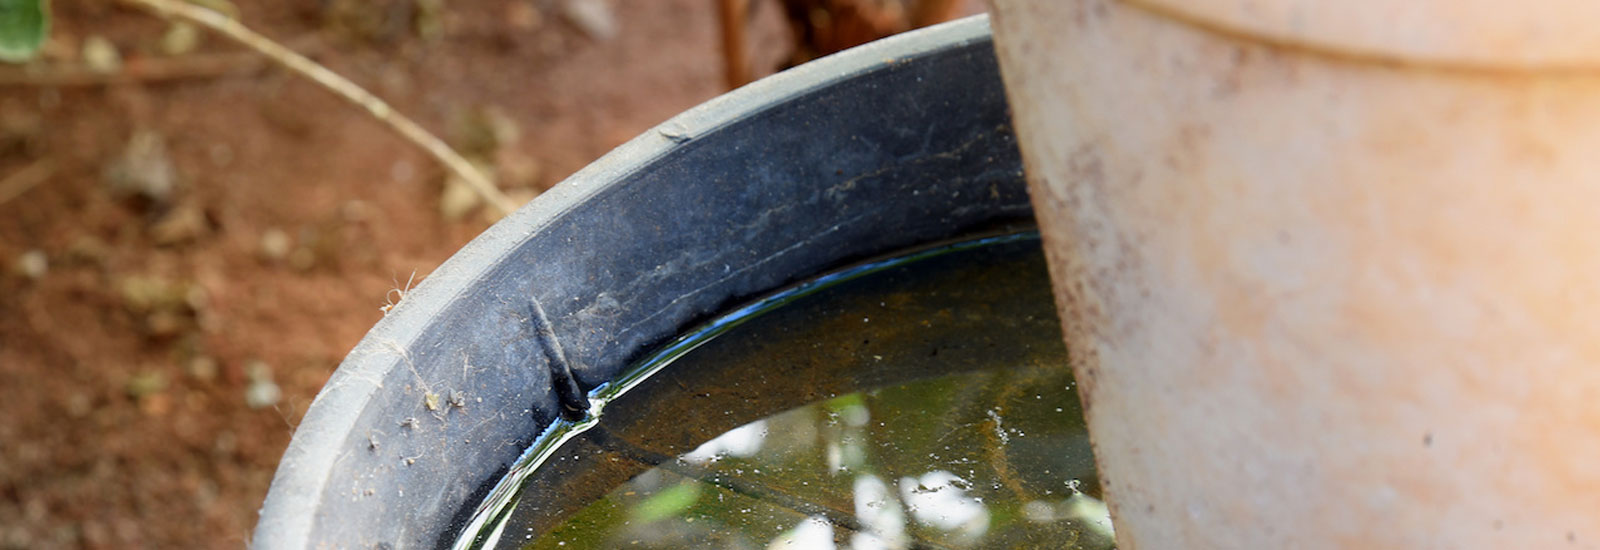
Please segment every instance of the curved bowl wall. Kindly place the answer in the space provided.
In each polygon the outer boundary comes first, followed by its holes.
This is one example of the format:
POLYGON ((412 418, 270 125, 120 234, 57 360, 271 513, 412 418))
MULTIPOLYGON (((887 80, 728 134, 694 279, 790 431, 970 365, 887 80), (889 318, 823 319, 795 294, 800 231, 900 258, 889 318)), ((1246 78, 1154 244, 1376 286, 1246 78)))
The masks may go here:
POLYGON ((326 384, 298 427, 269 490, 254 537, 257 548, 432 548, 454 537, 452 528, 558 413, 548 364, 530 323, 532 300, 540 301, 583 389, 608 381, 655 346, 732 304, 845 263, 922 243, 1033 218, 985 18, 977 17, 899 36, 798 67, 697 106, 622 146, 498 223, 454 255, 368 333, 326 384))

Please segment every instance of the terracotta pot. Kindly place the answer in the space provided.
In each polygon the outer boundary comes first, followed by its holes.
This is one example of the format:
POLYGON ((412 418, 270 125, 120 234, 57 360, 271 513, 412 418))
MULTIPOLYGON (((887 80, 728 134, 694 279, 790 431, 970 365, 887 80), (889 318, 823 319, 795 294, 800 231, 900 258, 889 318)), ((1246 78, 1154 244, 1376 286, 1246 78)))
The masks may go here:
POLYGON ((1414 2, 995 0, 996 41, 1077 371, 1121 547, 1126 550, 1232 548, 1582 548, 1600 545, 1600 25, 1600 4, 1573 2, 1414 2))

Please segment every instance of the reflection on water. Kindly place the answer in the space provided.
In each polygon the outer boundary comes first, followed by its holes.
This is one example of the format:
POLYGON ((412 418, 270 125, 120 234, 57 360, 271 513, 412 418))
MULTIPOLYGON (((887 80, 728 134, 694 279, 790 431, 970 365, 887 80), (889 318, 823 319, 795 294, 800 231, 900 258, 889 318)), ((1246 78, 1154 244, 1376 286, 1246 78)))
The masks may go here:
MULTIPOLYGON (((1066 368, 1012 368, 968 372, 841 396, 799 407, 736 428, 623 484, 526 547, 536 549, 585 548, 870 549, 945 548, 1112 548, 1112 530, 1105 506, 1080 481, 1094 476, 1081 411, 1066 368)), ((629 445, 614 438, 607 446, 629 445)))
POLYGON ((557 421, 527 449, 459 526, 454 548, 908 548, 1107 548, 1111 534, 1069 369, 1037 233, 1022 231, 938 244, 845 268, 788 287, 716 317, 644 357, 622 376, 590 392, 591 410, 582 421, 557 421))

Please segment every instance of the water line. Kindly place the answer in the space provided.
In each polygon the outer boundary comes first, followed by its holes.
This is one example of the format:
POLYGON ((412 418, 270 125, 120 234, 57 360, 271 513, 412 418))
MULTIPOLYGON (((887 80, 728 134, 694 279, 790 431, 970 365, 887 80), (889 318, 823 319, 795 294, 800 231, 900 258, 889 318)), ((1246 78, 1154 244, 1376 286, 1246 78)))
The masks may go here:
POLYGON ((601 385, 588 392, 588 411, 582 418, 571 420, 559 416, 536 438, 478 506, 452 546, 452 550, 477 550, 495 547, 522 495, 521 489, 530 476, 569 441, 598 425, 606 405, 663 370, 681 357, 716 337, 756 317, 807 296, 866 275, 955 252, 1039 238, 1037 230, 1027 230, 934 245, 906 254, 860 264, 829 273, 773 293, 712 320, 677 338, 658 351, 648 356, 616 380, 601 385))

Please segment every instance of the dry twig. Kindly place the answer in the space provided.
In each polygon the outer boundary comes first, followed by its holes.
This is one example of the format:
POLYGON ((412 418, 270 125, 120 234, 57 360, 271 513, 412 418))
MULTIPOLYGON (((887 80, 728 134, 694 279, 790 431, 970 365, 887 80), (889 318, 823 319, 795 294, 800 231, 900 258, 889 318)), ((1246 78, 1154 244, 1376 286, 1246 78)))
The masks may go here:
POLYGON ((0 206, 17 197, 44 181, 54 174, 55 168, 54 162, 49 157, 37 161, 16 172, 11 174, 0 180, 0 206))
MULTIPOLYGON (((265 58, 254 51, 221 53, 196 53, 167 58, 155 57, 142 57, 126 60, 120 70, 108 73, 94 70, 84 64, 66 63, 34 66, 8 67, 0 66, 0 86, 79 87, 103 86, 133 83, 159 83, 195 79, 203 79, 250 75, 269 65, 265 58)), ((303 55, 321 49, 321 42, 314 34, 287 41, 287 46, 303 55)))
POLYGON ((477 193, 493 208, 505 215, 517 207, 492 181, 468 161, 438 138, 376 96, 327 68, 260 34, 218 12, 179 0, 122 0, 126 3, 146 9, 166 18, 188 21, 211 30, 256 51, 292 71, 312 80, 343 98, 365 109, 373 116, 432 155, 477 193))

